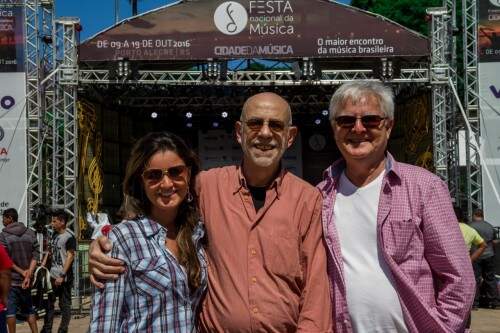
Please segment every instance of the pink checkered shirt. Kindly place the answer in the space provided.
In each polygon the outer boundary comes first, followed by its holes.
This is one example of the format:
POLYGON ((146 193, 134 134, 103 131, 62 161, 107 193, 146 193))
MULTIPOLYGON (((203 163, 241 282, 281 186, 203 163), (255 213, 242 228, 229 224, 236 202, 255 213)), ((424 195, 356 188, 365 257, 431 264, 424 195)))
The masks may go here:
MULTIPOLYGON (((396 290, 400 299, 404 318, 409 331, 423 333, 464 332, 466 319, 470 312, 475 290, 475 282, 470 259, 453 210, 447 186, 435 175, 421 168, 397 162, 387 153, 386 163, 388 171, 383 180, 377 216, 377 231, 378 243, 384 258, 393 273, 396 290)), ((331 283, 331 292, 334 327, 336 333, 353 332, 347 305, 341 250, 341 246, 333 218, 333 210, 339 177, 346 164, 340 159, 324 172, 324 179, 318 186, 324 196, 322 216, 323 229, 327 245, 328 271, 331 283)))

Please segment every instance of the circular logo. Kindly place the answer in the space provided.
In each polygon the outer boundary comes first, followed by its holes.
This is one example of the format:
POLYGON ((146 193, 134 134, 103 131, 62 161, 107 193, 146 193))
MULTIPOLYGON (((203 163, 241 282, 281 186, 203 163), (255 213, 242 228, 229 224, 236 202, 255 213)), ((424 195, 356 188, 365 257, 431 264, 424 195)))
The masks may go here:
POLYGON ((5 133, 3 128, 1 126, 0 129, 0 141, 2 141, 4 137, 5 133))
POLYGON ((232 1, 228 1, 219 5, 215 11, 214 16, 214 22, 218 30, 227 35, 234 35, 240 33, 246 27, 248 20, 248 15, 246 10, 240 3, 232 1))
POLYGON ((500 0, 490 0, 490 3, 494 5, 495 6, 496 6, 500 7, 500 0))
POLYGON ((8 110, 12 108, 15 104, 15 99, 11 96, 5 96, 0 99, 0 106, 4 109, 8 110))

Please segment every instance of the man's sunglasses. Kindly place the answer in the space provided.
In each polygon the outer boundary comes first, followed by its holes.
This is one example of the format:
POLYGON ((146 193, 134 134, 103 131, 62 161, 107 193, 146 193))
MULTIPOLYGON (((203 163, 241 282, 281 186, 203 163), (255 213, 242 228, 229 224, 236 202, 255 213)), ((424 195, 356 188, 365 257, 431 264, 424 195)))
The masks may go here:
POLYGON ((145 170, 142 174, 143 180, 153 183, 157 183, 161 181, 166 174, 171 180, 178 180, 182 179, 188 169, 186 165, 181 165, 172 167, 163 170, 154 168, 145 170))
POLYGON ((349 116, 339 116, 335 118, 335 121, 339 127, 344 128, 354 128, 357 119, 360 119, 363 126, 368 129, 378 128, 383 120, 384 120, 388 117, 383 117, 376 115, 366 115, 361 117, 349 116))
POLYGON ((279 120, 266 120, 259 118, 252 118, 245 121, 244 122, 249 129, 255 132, 257 132, 261 130, 265 123, 267 123, 267 125, 271 131, 278 133, 283 132, 286 126, 284 122, 279 120))

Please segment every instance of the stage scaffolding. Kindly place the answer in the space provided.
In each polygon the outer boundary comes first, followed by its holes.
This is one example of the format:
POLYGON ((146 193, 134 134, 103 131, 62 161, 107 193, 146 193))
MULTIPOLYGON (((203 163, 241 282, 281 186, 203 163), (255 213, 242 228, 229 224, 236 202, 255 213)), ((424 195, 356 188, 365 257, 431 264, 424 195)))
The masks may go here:
MULTIPOLYGON (((76 94, 78 81, 77 72, 77 32, 79 25, 79 18, 55 18, 54 0, 26 0, 25 4, 26 58, 26 71, 27 83, 26 90, 27 138, 28 150, 27 163, 28 171, 27 192, 28 214, 32 213, 34 208, 41 204, 47 207, 64 208, 69 214, 68 226, 77 236, 79 232, 75 219, 78 215, 76 179, 78 158, 78 147, 77 143, 78 129, 76 115, 76 94)), ((78 256, 76 256, 75 269, 75 280, 79 282, 78 256)), ((74 296, 79 297, 79 290, 75 287, 74 296)), ((28 218, 30 224, 35 222, 28 218)))
MULTIPOLYGON (((457 87, 456 48, 456 0, 443 0, 443 7, 428 9, 431 20, 431 53, 430 62, 401 63, 401 68, 388 75, 377 70, 364 68, 356 69, 336 69, 324 64, 319 73, 308 75, 293 69, 255 71, 246 69, 224 71, 223 75, 206 72, 212 66, 221 66, 210 59, 197 70, 138 70, 133 77, 116 78, 108 68, 99 67, 79 66, 77 53, 79 22, 78 18, 54 18, 54 0, 25 0, 25 9, 27 97, 28 175, 28 206, 30 211, 39 204, 64 208, 71 216, 70 227, 79 237, 77 181, 79 156, 78 149, 77 89, 104 86, 210 86, 335 86, 352 80, 381 80, 395 86, 418 84, 432 87, 432 104, 434 166, 437 174, 448 183, 452 197, 458 202, 467 201, 468 213, 482 205, 481 192, 481 170, 478 152, 470 137, 479 142, 479 119, 477 65, 477 25, 476 0, 463 0, 463 41, 465 90, 464 105, 473 133, 467 134, 467 165, 465 178, 466 192, 459 197, 458 132, 462 125, 450 84, 457 87)), ((167 97, 128 97, 127 104, 156 107, 173 102, 167 97)), ((186 104, 205 103, 212 97, 201 98, 187 96, 186 104)), ((380 68, 386 68, 394 59, 380 59, 380 68)), ((296 59, 302 63, 316 59, 296 59)), ((79 296, 78 283, 74 296, 79 296)), ((298 103, 309 101, 303 97, 298 103)), ((77 268, 76 281, 80 278, 77 268)))

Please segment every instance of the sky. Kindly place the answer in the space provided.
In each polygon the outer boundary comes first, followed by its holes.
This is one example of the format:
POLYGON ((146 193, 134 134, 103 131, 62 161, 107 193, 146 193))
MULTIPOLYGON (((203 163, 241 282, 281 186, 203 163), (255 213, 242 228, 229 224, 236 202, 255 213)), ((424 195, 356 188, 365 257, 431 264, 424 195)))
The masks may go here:
MULTIPOLYGON (((107 28, 113 25, 115 21, 115 0, 55 0, 56 13, 57 17, 70 16, 80 18, 83 29, 80 36, 82 41, 107 28)), ((170 0, 139 0, 138 7, 140 13, 174 2, 170 0)), ((117 0, 119 3, 119 16, 120 20, 124 19, 131 16, 131 7, 128 0, 117 0)), ((351 0, 340 0, 337 2, 350 3, 351 0)))

